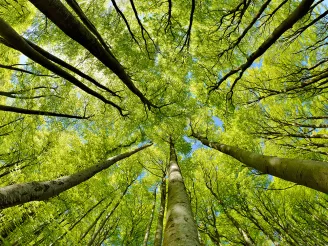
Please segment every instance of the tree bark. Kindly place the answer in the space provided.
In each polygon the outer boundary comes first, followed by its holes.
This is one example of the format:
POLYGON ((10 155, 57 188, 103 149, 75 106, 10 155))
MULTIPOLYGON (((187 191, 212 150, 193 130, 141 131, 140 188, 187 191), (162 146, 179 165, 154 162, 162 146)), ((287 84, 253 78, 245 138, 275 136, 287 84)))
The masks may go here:
MULTIPOLYGON (((104 197, 94 205, 86 212, 72 225, 69 227, 69 231, 73 230, 75 226, 81 222, 89 213, 99 205, 105 200, 106 200, 107 197, 104 197)), ((69 232, 67 231, 66 231, 53 242, 48 246, 50 246, 54 245, 56 243, 64 237, 69 232)))
POLYGON ((32 60, 54 73, 70 82, 84 91, 89 94, 99 99, 105 103, 109 104, 118 109, 121 115, 123 115, 122 110, 118 105, 108 100, 103 96, 97 92, 91 89, 73 76, 49 60, 29 45, 24 38, 19 35, 11 26, 0 17, 0 34, 4 39, 5 42, 1 42, 21 52, 32 60))
POLYGON ((200 246, 198 237, 197 226, 192 213, 191 206, 187 192, 184 183, 180 169, 178 165, 177 158, 175 151, 174 144, 170 138, 170 161, 168 171, 168 195, 167 216, 167 220, 164 235, 164 246, 185 246, 187 245, 200 246))
POLYGON ((0 111, 4 111, 18 113, 22 114, 35 115, 50 116, 67 118, 80 119, 87 119, 90 117, 81 116, 77 116, 65 114, 56 113, 52 112, 36 110, 33 110, 20 108, 9 106, 4 105, 0 105, 0 111))
POLYGON ((54 180, 39 182, 33 182, 18 184, 11 185, 4 187, 0 188, 0 207, 1 209, 32 201, 39 201, 48 199, 52 197, 56 196, 62 192, 67 190, 89 179, 95 175, 103 170, 108 168, 115 163, 132 155, 152 145, 153 144, 147 144, 128 152, 124 153, 108 159, 95 165, 73 174, 68 176, 64 176, 54 180))
POLYGON ((98 41, 96 37, 80 22, 74 16, 59 0, 28 0, 38 9, 58 27, 68 36, 77 42, 85 48, 107 67, 116 74, 127 87, 136 95, 141 99, 141 101, 149 107, 154 106, 141 92, 134 84, 129 75, 125 71, 122 65, 118 62, 114 56, 107 52, 104 48, 98 41))
POLYGON ((152 208, 149 220, 145 234, 143 244, 143 246, 147 246, 148 241, 151 228, 154 216, 154 214, 156 203, 156 193, 157 185, 154 190, 154 199, 152 208))
POLYGON ((66 0, 67 3, 73 10, 78 16, 82 22, 89 30, 91 32, 96 36, 98 40, 106 51, 114 58, 116 59, 112 53, 109 49, 108 46, 105 41, 97 30, 95 26, 93 24, 87 17, 82 10, 79 5, 75 0, 66 0))
POLYGON ((24 38, 25 41, 36 51, 48 59, 57 64, 75 73, 85 79, 86 79, 98 87, 110 93, 114 96, 118 96, 119 97, 116 93, 105 86, 101 84, 93 78, 86 74, 81 71, 75 67, 69 64, 57 57, 48 52, 32 42, 24 38))
POLYGON ((161 246, 162 244, 163 226, 164 216, 166 201, 166 173, 164 173, 163 176, 161 186, 161 201, 159 211, 157 224, 154 241, 154 246, 161 246))
POLYGON ((240 71, 241 73, 234 81, 231 88, 231 92, 236 83, 241 77, 244 72, 252 65, 255 60, 261 56, 281 37, 288 29, 292 28, 294 24, 307 14, 314 0, 302 0, 294 11, 283 21, 281 23, 263 43, 258 47, 256 51, 255 51, 247 57, 247 61, 242 65, 237 68, 232 70, 225 75, 212 87, 211 91, 218 89, 220 85, 230 77, 240 71))
POLYGON ((103 229, 105 225, 111 217, 116 210, 117 208, 120 204, 123 198, 127 192, 129 188, 133 183, 136 180, 132 180, 132 182, 127 186, 122 194, 112 209, 106 216, 104 220, 100 223, 99 227, 96 232, 95 231, 91 238, 88 244, 88 246, 90 246, 94 244, 96 238, 100 233, 102 229, 103 229))
POLYGON ((223 210, 225 214, 227 217, 235 227, 237 229, 239 233, 242 237, 246 246, 255 246, 254 241, 243 228, 242 229, 238 221, 231 215, 229 213, 226 208, 223 208, 223 210))
POLYGON ((289 181, 312 188, 321 192, 328 193, 328 163, 319 161, 309 160, 282 158, 258 154, 235 147, 215 142, 211 142, 207 139, 193 132, 192 136, 198 139, 205 145, 231 156, 249 167, 251 167, 265 174, 269 174, 283 179, 289 181))

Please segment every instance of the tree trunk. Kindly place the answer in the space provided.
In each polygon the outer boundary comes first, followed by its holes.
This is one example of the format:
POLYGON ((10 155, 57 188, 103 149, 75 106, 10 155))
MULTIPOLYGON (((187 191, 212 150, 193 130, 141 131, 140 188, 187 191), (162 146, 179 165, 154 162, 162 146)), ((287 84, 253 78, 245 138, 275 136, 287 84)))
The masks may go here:
POLYGON ((163 176, 161 186, 161 201, 159 210, 158 219, 155 235, 154 244, 154 246, 161 246, 162 244, 163 225, 165 208, 166 202, 166 173, 164 173, 163 176))
POLYGON ((253 168, 263 173, 272 175, 283 179, 289 181, 312 188, 321 192, 328 193, 328 163, 319 161, 282 158, 271 156, 267 156, 251 152, 232 146, 210 141, 196 133, 192 133, 192 136, 200 140, 203 144, 215 149, 236 159, 248 166, 253 168))
POLYGON ((236 81, 240 79, 243 73, 252 65, 254 61, 265 53, 281 36, 297 22, 308 13, 314 0, 302 0, 295 10, 283 21, 282 21, 280 25, 274 29, 270 36, 258 47, 259 48, 247 57, 247 61, 242 65, 237 68, 232 70, 222 77, 217 83, 211 90, 218 89, 219 86, 231 76, 235 74, 240 71, 242 72, 237 79, 233 83, 231 88, 232 90, 236 82, 236 81))
POLYGON ((164 235, 164 246, 187 246, 185 245, 199 246, 200 245, 198 237, 197 226, 194 220, 189 199, 187 194, 182 176, 178 165, 177 158, 175 151, 174 144, 170 138, 170 161, 168 171, 168 195, 167 216, 167 220, 164 235))
POLYGON ((238 231, 242 237, 244 241, 246 246, 253 246, 255 245, 253 240, 248 234, 245 230, 242 229, 238 221, 232 216, 229 213, 224 207, 223 210, 228 219, 229 219, 238 231))
POLYGON ((147 144, 143 146, 129 152, 124 153, 108 159, 95 165, 85 169, 81 171, 68 176, 61 177, 57 179, 48 181, 38 182, 31 182, 27 183, 10 185, 5 187, 0 188, 0 209, 5 208, 32 201, 38 201, 45 200, 49 198, 53 197, 89 179, 101 171, 108 168, 116 162, 128 157, 141 150, 151 146, 151 144, 147 144))
POLYGON ((8 46, 13 48, 21 52, 32 60, 49 70, 55 74, 63 78, 81 89, 87 93, 99 99, 105 103, 109 104, 118 109, 121 115, 123 115, 122 110, 119 106, 107 99, 103 96, 97 92, 87 86, 72 75, 52 62, 37 51, 28 44, 23 37, 22 37, 6 22, 0 17, 0 35, 4 38, 5 42, 0 41, 8 46))
POLYGON ((123 198, 127 192, 129 188, 133 183, 136 180, 133 180, 126 188, 116 203, 112 209, 106 216, 104 220, 100 223, 99 228, 95 231, 90 240, 88 244, 88 246, 90 246, 94 244, 96 238, 100 233, 102 229, 103 229, 105 225, 111 217, 116 210, 117 208, 120 204, 123 199, 123 198))
POLYGON ((60 0, 28 0, 48 18, 68 36, 77 42, 85 48, 107 67, 116 74, 127 87, 136 95, 141 99, 141 101, 149 107, 154 106, 142 93, 139 89, 135 86, 130 77, 125 71, 123 67, 116 59, 112 54, 107 52, 94 35, 70 12, 60 0))
MULTIPOLYGON (((85 213, 72 225, 69 227, 69 231, 73 230, 76 225, 80 222, 94 209, 99 205, 105 200, 106 200, 107 197, 104 197, 94 205, 85 213)), ((64 237, 69 232, 67 231, 66 231, 53 242, 48 246, 50 246, 54 245, 56 243, 64 237)))
POLYGON ((45 111, 36 110, 19 108, 10 106, 2 105, 0 105, 0 111, 12 112, 16 113, 32 115, 48 116, 61 117, 65 118, 82 119, 87 119, 90 117, 80 116, 76 116, 67 114, 63 114, 45 111))
POLYGON ((143 246, 147 246, 149 236, 153 220, 154 216, 154 214, 156 203, 156 191, 157 187, 156 185, 154 192, 154 199, 152 208, 151 213, 147 227, 143 243, 143 246))
POLYGON ((25 41, 36 51, 46 58, 55 63, 67 69, 85 79, 89 81, 98 87, 110 93, 114 96, 118 96, 116 93, 105 86, 101 84, 93 78, 86 74, 81 71, 75 67, 69 64, 57 57, 48 52, 32 42, 24 38, 25 41))

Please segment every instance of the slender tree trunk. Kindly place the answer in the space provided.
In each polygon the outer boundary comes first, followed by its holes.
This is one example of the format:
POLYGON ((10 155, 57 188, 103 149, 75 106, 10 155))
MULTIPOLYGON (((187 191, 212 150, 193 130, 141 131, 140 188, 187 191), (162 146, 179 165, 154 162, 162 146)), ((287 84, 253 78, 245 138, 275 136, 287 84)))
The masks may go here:
POLYGON ((127 192, 129 188, 133 183, 136 180, 133 180, 126 188, 114 206, 111 210, 106 216, 104 220, 100 223, 99 228, 95 231, 90 240, 88 244, 88 246, 89 246, 93 245, 97 237, 100 233, 108 221, 116 210, 118 206, 119 206, 123 198, 127 192))
MULTIPOLYGON (((84 219, 82 218, 84 218, 94 209, 105 200, 106 200, 107 197, 103 197, 100 201, 91 207, 87 212, 83 214, 83 216, 78 219, 74 224, 69 227, 69 231, 73 230, 76 225, 84 219)), ((69 232, 67 231, 66 231, 53 242, 48 246, 50 246, 54 245, 56 243, 64 237, 69 232)))
POLYGON ((179 166, 178 167, 177 157, 175 151, 174 144, 170 138, 170 161, 168 171, 168 195, 167 216, 167 220, 164 235, 164 246, 187 246, 185 245, 199 246, 200 245, 198 237, 197 226, 192 213, 191 206, 186 190, 179 166))
POLYGON ((166 201, 166 173, 164 172, 163 174, 161 186, 161 200, 158 217, 157 225, 156 229, 154 242, 154 246, 161 246, 162 244, 163 226, 164 216, 166 201))
POLYGON ((38 201, 45 200, 49 198, 53 197, 89 179, 95 175, 103 170, 108 168, 115 163, 136 153, 152 145, 150 143, 129 152, 124 153, 108 159, 95 165, 73 174, 68 176, 61 177, 57 179, 48 181, 38 182, 33 182, 18 184, 11 185, 4 187, 0 188, 0 208, 5 208, 32 201, 38 201))
POLYGON ((32 60, 41 65, 55 74, 67 80, 87 93, 99 99, 105 103, 109 104, 118 109, 121 115, 123 114, 121 108, 116 104, 107 99, 102 95, 87 86, 72 75, 52 62, 37 51, 28 44, 23 37, 22 37, 6 22, 0 17, 0 34, 4 39, 4 43, 0 38, 0 41, 6 45, 15 49, 21 52, 32 60))
POLYGON ((82 10, 79 5, 75 0, 66 0, 67 4, 71 7, 78 16, 83 23, 89 30, 91 32, 96 36, 98 40, 106 51, 114 58, 116 59, 112 53, 109 49, 108 46, 105 41, 97 30, 95 26, 93 24, 87 17, 82 10))
POLYGON ((154 214, 156 203, 156 191, 157 187, 156 185, 154 192, 154 199, 152 208, 151 213, 147 227, 143 243, 143 246, 147 246, 149 236, 153 220, 154 216, 154 214))
POLYGON ((112 203, 114 201, 110 201, 102 211, 96 218, 83 234, 83 236, 82 234, 79 240, 79 242, 83 240, 88 234, 95 226, 98 222, 103 214, 105 213, 108 208, 112 203))
POLYGON ((116 93, 105 86, 101 84, 93 78, 86 74, 81 71, 75 67, 69 64, 57 57, 48 52, 32 42, 24 38, 25 41, 36 51, 46 58, 59 65, 60 65, 65 68, 85 79, 86 79, 98 87, 110 93, 114 96, 118 96, 116 93))
POLYGON ((291 28, 303 17, 308 13, 314 0, 302 0, 293 12, 283 21, 282 21, 280 25, 274 29, 270 36, 258 47, 259 48, 247 57, 247 61, 242 65, 237 68, 232 70, 222 77, 217 83, 211 90, 218 89, 219 86, 231 76, 235 74, 240 71, 241 73, 237 79, 232 85, 231 90, 236 83, 236 81, 240 79, 242 74, 252 65, 255 60, 261 56, 281 37, 287 30, 291 28))
POLYGON ((63 114, 45 111, 37 110, 26 109, 9 106, 4 105, 0 105, 0 111, 4 111, 17 113, 24 114, 33 115, 48 116, 61 117, 65 118, 82 119, 87 119, 90 117, 80 116, 76 116, 67 114, 63 114))
POLYGON ((253 246, 255 245, 253 240, 248 234, 245 230, 242 229, 238 221, 232 216, 229 213, 224 207, 223 210, 228 219, 229 219, 238 231, 242 237, 244 241, 246 246, 253 246))
POLYGON ((235 147, 215 142, 211 142, 207 139, 195 133, 191 135, 199 140, 204 144, 236 159, 248 166, 253 168, 263 173, 268 174, 302 185, 306 186, 325 193, 328 193, 328 163, 319 161, 283 158, 263 155, 251 152, 235 147))
POLYGON ((149 107, 154 106, 142 93, 139 89, 135 86, 130 77, 125 71, 123 67, 112 54, 107 51, 98 41, 96 37, 72 14, 60 0, 28 0, 48 18, 68 36, 80 44, 85 48, 107 67, 114 72, 129 89, 136 95, 141 99, 141 101, 149 107))

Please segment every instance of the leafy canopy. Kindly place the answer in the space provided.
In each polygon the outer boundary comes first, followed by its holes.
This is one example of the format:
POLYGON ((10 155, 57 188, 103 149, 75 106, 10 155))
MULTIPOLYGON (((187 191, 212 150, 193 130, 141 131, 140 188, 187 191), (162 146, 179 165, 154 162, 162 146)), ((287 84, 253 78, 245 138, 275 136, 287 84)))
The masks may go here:
MULTIPOLYGON (((88 28, 90 34, 102 48, 111 52, 122 69, 117 73, 100 59, 92 52, 77 42, 48 16, 35 7, 38 1, 14 0, 1 0, 0 5, 0 17, 19 35, 78 70, 59 64, 65 75, 59 74, 23 53, 18 46, 8 44, 8 37, 0 36, 0 106, 0 178, 1 186, 24 182, 49 180, 74 173, 149 140, 155 145, 118 163, 87 181, 45 202, 34 202, 0 211, 0 238, 5 245, 24 244, 38 245, 45 244, 84 245, 91 240, 97 231, 96 242, 111 245, 138 245, 142 243, 153 203, 153 191, 158 186, 168 161, 169 151, 167 142, 170 135, 174 138, 179 155, 181 167, 202 241, 207 245, 227 244, 284 245, 322 245, 327 243, 326 195, 270 176, 264 176, 233 159, 203 146, 190 136, 190 126, 209 139, 263 154, 283 157, 327 161, 328 148, 327 141, 327 60, 327 1, 260 1, 255 0, 237 1, 113 1, 104 0, 76 2, 95 30, 88 28), (298 20, 277 36, 275 30, 288 20, 301 3, 310 2, 309 7, 298 20), (3 105, 28 110, 27 114, 21 111, 12 112, 4 111, 3 105), (40 111, 64 114, 64 118, 40 114, 40 111), (88 88, 83 90, 68 77, 72 76, 88 88), (262 46, 276 35, 276 40, 268 47, 262 46), (139 94, 125 83, 132 82, 139 94), (38 111, 37 115, 31 115, 32 110, 38 111)), ((61 3, 83 27, 87 26, 69 0, 61 3)), ((149 242, 152 242, 156 223, 152 224, 149 242)), ((58 12, 59 19, 65 20, 65 14, 58 12)), ((67 28, 74 24, 63 21, 67 28)), ((159 205, 157 198, 156 212, 159 205)))

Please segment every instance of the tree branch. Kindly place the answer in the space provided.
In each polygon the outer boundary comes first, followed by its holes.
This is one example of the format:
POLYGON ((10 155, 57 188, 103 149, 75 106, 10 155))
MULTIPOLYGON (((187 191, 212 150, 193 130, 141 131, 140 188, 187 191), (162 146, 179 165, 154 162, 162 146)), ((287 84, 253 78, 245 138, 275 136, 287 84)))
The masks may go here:
POLYGON ((56 113, 45 111, 36 110, 32 110, 20 108, 9 106, 4 105, 0 105, 0 111, 4 111, 17 113, 30 115, 34 115, 51 116, 60 117, 78 119, 88 119, 92 116, 87 117, 83 116, 77 116, 65 114, 56 113))

